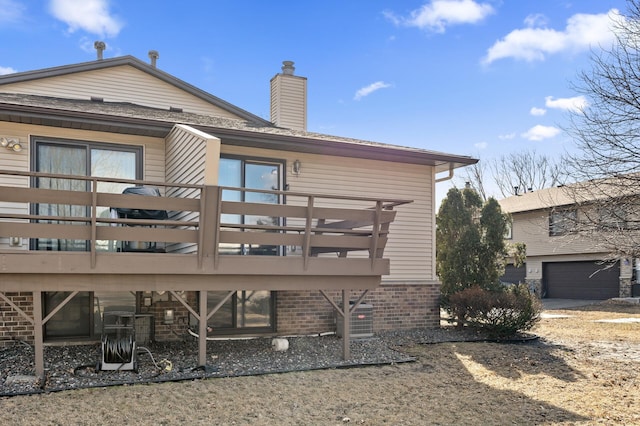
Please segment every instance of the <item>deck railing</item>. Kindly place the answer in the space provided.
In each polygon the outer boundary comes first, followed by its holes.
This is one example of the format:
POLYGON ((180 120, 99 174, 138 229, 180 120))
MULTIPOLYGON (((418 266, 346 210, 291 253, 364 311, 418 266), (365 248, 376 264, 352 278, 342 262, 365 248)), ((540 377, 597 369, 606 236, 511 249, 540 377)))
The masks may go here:
POLYGON ((134 251, 153 251, 174 254, 196 254, 200 266, 204 257, 213 257, 216 267, 221 256, 228 254, 263 255, 268 254, 283 254, 299 256, 306 267, 310 258, 334 253, 341 257, 368 257, 373 263, 382 257, 388 238, 389 228, 395 216, 394 207, 411 202, 406 200, 303 193, 214 186, 89 177, 0 170, 0 243, 2 251, 28 248, 35 250, 40 240, 73 241, 90 252, 92 268, 101 252, 122 253, 134 251), (145 186, 158 188, 163 196, 159 197, 108 192, 103 188, 122 188, 127 186, 145 186), (133 218, 112 213, 125 208, 129 210, 167 211, 169 219, 133 218), (8 237, 30 242, 29 246, 19 244, 13 248, 8 237), (64 189, 71 186, 70 182, 84 190, 64 189), (43 188, 53 183, 60 184, 57 188, 43 188), (129 244, 125 242, 144 242, 144 246, 129 244))

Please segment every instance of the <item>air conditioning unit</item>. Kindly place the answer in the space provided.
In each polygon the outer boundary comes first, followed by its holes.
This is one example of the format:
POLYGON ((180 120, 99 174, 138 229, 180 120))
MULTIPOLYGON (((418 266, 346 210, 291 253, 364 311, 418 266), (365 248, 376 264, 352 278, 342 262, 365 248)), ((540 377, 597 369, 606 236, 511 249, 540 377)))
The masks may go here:
MULTIPOLYGON (((351 314, 350 321, 350 338, 366 338, 373 337, 373 306, 369 304, 360 304, 355 311, 351 314)), ((336 314, 337 334, 338 336, 342 337, 343 323, 343 319, 341 315, 336 314)))

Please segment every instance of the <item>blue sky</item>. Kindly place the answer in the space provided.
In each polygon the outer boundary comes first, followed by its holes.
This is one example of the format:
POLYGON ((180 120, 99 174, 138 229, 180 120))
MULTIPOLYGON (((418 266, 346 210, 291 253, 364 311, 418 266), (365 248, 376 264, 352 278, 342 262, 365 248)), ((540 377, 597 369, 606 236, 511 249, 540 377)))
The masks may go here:
POLYGON ((616 10, 625 11, 626 0, 317 0, 299 1, 199 0, 169 1, 147 0, 0 0, 0 74, 95 60, 94 40, 103 40, 107 45, 104 57, 132 55, 146 61, 149 49, 159 51, 158 67, 194 85, 259 116, 269 119, 269 80, 279 72, 282 60, 294 60, 297 74, 308 78, 308 130, 312 131, 478 157, 485 161, 526 148, 554 156, 572 148, 572 142, 561 129, 566 122, 568 109, 588 105, 588 99, 578 98, 571 88, 578 72, 589 68, 590 53, 612 43, 611 18, 616 10))

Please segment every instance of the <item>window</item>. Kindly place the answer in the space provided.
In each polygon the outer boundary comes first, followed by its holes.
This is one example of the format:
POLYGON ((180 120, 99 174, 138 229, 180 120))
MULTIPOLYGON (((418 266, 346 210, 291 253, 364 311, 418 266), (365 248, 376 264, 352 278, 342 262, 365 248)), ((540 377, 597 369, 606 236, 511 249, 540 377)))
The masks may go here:
MULTIPOLYGON (((97 339, 102 334, 102 316, 106 310, 130 311, 134 313, 136 305, 136 293, 123 291, 118 292, 106 291, 104 292, 79 292, 59 310, 55 314, 44 326, 44 335, 47 340, 65 339, 97 339)), ((49 315, 56 308, 69 296, 71 292, 44 292, 42 297, 45 316, 49 315)))
POLYGON ((555 210, 550 213, 549 220, 549 236, 557 236, 564 235, 571 232, 575 229, 576 225, 577 217, 577 211, 573 210, 555 210))
POLYGON ((601 207, 598 211, 598 220, 599 228, 604 231, 620 231, 628 228, 627 219, 627 215, 625 211, 622 207, 619 206, 615 207, 601 207))
POLYGON ((510 219, 506 221, 505 233, 503 238, 506 239, 513 239, 513 221, 514 220, 510 219))
MULTIPOLYGON (((262 331, 268 332, 274 330, 273 315, 275 303, 275 292, 261 290, 259 291, 238 291, 208 320, 207 324, 212 330, 214 334, 225 334, 262 331)), ((209 310, 218 304, 228 293, 225 292, 207 292, 207 304, 209 310)))

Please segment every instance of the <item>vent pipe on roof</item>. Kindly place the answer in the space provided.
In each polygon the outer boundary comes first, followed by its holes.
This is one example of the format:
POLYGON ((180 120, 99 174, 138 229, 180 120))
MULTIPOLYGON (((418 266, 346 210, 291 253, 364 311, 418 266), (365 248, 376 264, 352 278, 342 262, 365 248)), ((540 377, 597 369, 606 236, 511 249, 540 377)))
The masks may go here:
POLYGON ((150 63, 152 67, 156 67, 157 60, 159 57, 159 55, 158 51, 154 50, 150 50, 148 53, 148 55, 150 59, 150 63))
POLYGON ((102 41, 95 41, 94 44, 94 48, 96 49, 97 53, 97 60, 102 60, 103 58, 103 52, 106 48, 106 44, 102 41))

